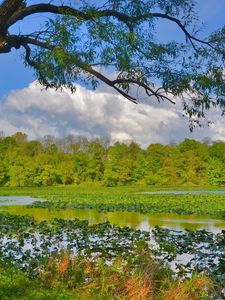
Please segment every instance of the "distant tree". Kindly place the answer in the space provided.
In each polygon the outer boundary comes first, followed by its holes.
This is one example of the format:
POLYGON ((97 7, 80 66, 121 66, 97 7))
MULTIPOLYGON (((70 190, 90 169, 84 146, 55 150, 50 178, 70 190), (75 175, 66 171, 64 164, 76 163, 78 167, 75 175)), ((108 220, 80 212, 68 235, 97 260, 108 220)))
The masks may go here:
POLYGON ((104 173, 104 166, 106 158, 106 150, 104 146, 104 144, 102 144, 103 140, 99 139, 95 139, 88 144, 88 148, 87 150, 89 157, 89 159, 87 169, 87 176, 93 181, 101 181, 102 178, 104 173))
POLYGON ((13 136, 17 144, 23 144, 27 142, 27 136, 28 138, 27 134, 20 132, 16 132, 13 136))
POLYGON ((14 148, 16 143, 15 140, 15 138, 10 136, 7 136, 7 137, 0 139, 0 159, 3 159, 6 155, 9 150, 14 148))
POLYGON ((127 143, 117 142, 109 147, 105 139, 96 139, 89 141, 85 138, 75 137, 71 140, 72 146, 76 145, 72 152, 69 144, 64 143, 49 144, 49 147, 43 147, 40 142, 23 139, 23 135, 19 134, 16 139, 15 136, 0 138, 0 186, 43 186, 79 184, 88 181, 107 186, 138 184, 159 185, 212 185, 225 186, 225 143, 221 142, 213 142, 209 145, 190 139, 186 139, 176 146, 156 144, 149 145, 146 149, 142 149, 137 143, 133 142, 127 143))
POLYGON ((152 144, 148 146, 146 150, 146 159, 148 163, 147 168, 148 172, 153 173, 157 173, 163 165, 163 159, 165 155, 165 150, 163 145, 159 144, 152 144))
POLYGON ((26 150, 25 150, 27 154, 28 155, 32 157, 36 156, 42 152, 42 147, 40 142, 38 141, 30 141, 26 143, 26 150))
POLYGON ((74 178, 74 182, 78 184, 82 182, 86 181, 87 177, 88 156, 87 154, 81 151, 77 151, 73 156, 73 168, 74 178))
MULTIPOLYGON (((24 50, 23 58, 26 65, 32 67, 40 83, 47 88, 51 87, 58 89, 65 87, 75 90, 74 82, 83 82, 96 88, 99 82, 103 82, 131 101, 137 103, 143 95, 137 96, 133 88, 138 87, 148 97, 161 101, 177 102, 177 97, 181 99, 184 111, 189 115, 191 129, 205 115, 205 111, 214 106, 219 106, 224 113, 225 103, 224 61, 225 53, 225 26, 210 34, 208 38, 201 36, 201 30, 196 13, 195 0, 143 0, 67 1, 62 5, 58 5, 51 1, 44 3, 36 1, 34 5, 29 5, 27 0, 3 0, 0 5, 0 53, 10 53, 14 48, 24 50), (158 34, 157 28, 158 22, 163 20, 174 25, 182 33, 185 39, 176 41, 172 35, 169 42, 164 42, 158 34), (15 34, 15 26, 30 17, 40 14, 44 14, 49 18, 46 23, 33 31, 27 32, 20 30, 15 34), (109 71, 114 74, 114 78, 108 75, 109 71)), ((32 18, 33 21, 37 28, 37 18, 32 18)))
POLYGON ((38 178, 41 185, 46 186, 57 185, 55 184, 59 183, 57 179, 58 179, 58 173, 56 169, 55 169, 53 165, 47 164, 45 166, 44 164, 41 168, 40 174, 38 178))
POLYGON ((6 170, 4 164, 2 160, 0 160, 0 186, 5 184, 6 180, 6 170))
POLYGON ((178 145, 178 149, 180 152, 178 163, 179 170, 184 183, 194 184, 198 185, 198 184, 202 185, 206 183, 207 177, 207 163, 209 156, 208 149, 207 145, 201 143, 197 141, 190 139, 186 139, 178 145))
POLYGON ((49 153, 53 153, 57 151, 56 142, 56 138, 54 136, 50 135, 48 135, 44 136, 41 140, 41 143, 45 152, 49 153))
POLYGON ((225 185, 225 163, 221 163, 221 161, 215 158, 211 158, 209 161, 208 172, 208 177, 210 184, 215 185, 225 185))
POLYGON ((164 154, 162 158, 161 157, 162 163, 162 165, 158 172, 159 180, 158 179, 158 184, 163 185, 173 185, 177 184, 178 185, 182 183, 181 175, 181 171, 179 168, 179 152, 176 146, 174 145, 167 145, 169 146, 164 146, 164 154))
POLYGON ((21 155, 22 156, 15 156, 17 157, 10 156, 11 160, 10 159, 10 164, 8 167, 8 172, 7 174, 9 178, 8 186, 17 186, 19 187, 24 186, 28 186, 30 185, 29 178, 29 167, 30 159, 26 157, 21 155))
POLYGON ((106 186, 114 186, 118 184, 118 183, 122 184, 126 184, 130 182, 131 180, 131 170, 132 162, 129 158, 129 146, 123 143, 116 142, 113 146, 109 147, 108 152, 107 158, 105 166, 104 181, 106 186))
POLYGON ((64 158, 65 159, 61 161, 58 167, 58 173, 61 183, 65 184, 63 185, 68 185, 73 183, 74 182, 73 165, 73 161, 72 159, 68 159, 64 158))
POLYGON ((210 148, 209 147, 210 156, 220 160, 220 161, 222 161, 220 162, 225 164, 225 142, 219 141, 218 142, 214 142, 210 148))
POLYGON ((132 162, 131 173, 131 182, 136 183, 140 182, 144 177, 146 169, 145 152, 137 143, 133 142, 129 144, 129 158, 132 162))

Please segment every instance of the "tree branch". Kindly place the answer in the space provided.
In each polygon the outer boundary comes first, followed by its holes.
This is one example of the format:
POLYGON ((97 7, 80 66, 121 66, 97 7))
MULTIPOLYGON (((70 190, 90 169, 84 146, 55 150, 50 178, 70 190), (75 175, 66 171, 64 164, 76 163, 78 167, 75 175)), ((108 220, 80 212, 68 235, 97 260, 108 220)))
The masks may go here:
MULTIPOLYGON (((80 10, 73 8, 69 6, 56 6, 56 5, 41 3, 43 4, 32 5, 19 10, 14 12, 14 14, 6 21, 5 27, 8 28, 12 25, 30 15, 38 13, 49 13, 72 16, 82 20, 92 20, 104 17, 114 17, 119 21, 124 23, 131 29, 137 25, 140 21, 144 21, 151 18, 160 18, 169 20, 177 24, 191 44, 193 48, 197 51, 197 49, 193 41, 203 44, 207 45, 215 50, 217 50, 211 43, 210 41, 205 41, 198 38, 189 33, 185 26, 181 22, 180 20, 172 16, 166 14, 154 12, 152 13, 148 13, 138 16, 130 16, 124 13, 119 12, 115 10, 108 9, 104 10, 92 10, 89 12, 84 12, 80 10)), ((19 0, 20 3, 23 0, 19 0)))
POLYGON ((158 102, 166 100, 173 104, 175 104, 176 103, 167 96, 162 93, 169 93, 165 91, 164 90, 160 92, 158 92, 164 88, 161 87, 156 90, 153 89, 148 85, 138 80, 132 79, 122 79, 118 78, 112 82, 114 83, 112 84, 119 84, 128 83, 135 84, 144 89, 146 93, 149 97, 154 96, 157 98, 158 102))
POLYGON ((7 24, 8 21, 13 14, 20 9, 23 3, 23 0, 4 0, 2 4, 0 6, 0 36, 2 36, 6 35, 8 27, 7 24))
MULTIPOLYGON (((63 51, 63 49, 59 48, 55 47, 57 46, 47 44, 36 39, 33 39, 29 37, 23 36, 11 36, 11 42, 19 44, 25 48, 26 52, 25 58, 29 65, 33 67, 37 67, 35 63, 30 58, 31 49, 27 44, 31 44, 35 46, 38 46, 45 49, 52 50, 58 50, 63 51)), ((99 72, 94 69, 89 65, 81 61, 74 57, 74 61, 75 65, 90 74, 94 76, 100 80, 113 88, 118 92, 124 97, 130 101, 136 104, 137 104, 137 100, 133 97, 116 86, 116 84, 112 81, 99 72)))
POLYGON ((58 6, 50 4, 46 4, 42 4, 32 5, 14 13, 10 19, 8 20, 7 25, 8 28, 12 25, 16 23, 17 21, 21 20, 30 15, 38 13, 50 13, 63 15, 67 15, 75 17, 79 19, 89 21, 87 20, 92 20, 96 18, 107 17, 114 17, 121 21, 125 23, 129 26, 130 18, 128 15, 118 12, 114 10, 98 10, 87 12, 83 12, 74 8, 67 6, 58 6))

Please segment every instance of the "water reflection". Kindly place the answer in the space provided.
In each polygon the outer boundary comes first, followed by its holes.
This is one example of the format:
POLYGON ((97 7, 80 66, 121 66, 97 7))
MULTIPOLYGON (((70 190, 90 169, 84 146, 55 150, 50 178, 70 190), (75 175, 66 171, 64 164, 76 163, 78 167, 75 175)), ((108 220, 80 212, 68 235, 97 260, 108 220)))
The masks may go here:
POLYGON ((0 211, 7 211, 14 214, 33 216, 38 222, 45 220, 51 220, 55 218, 70 219, 77 218, 83 220, 88 220, 92 224, 108 221, 112 224, 120 226, 129 226, 133 228, 145 230, 149 230, 157 225, 161 227, 164 227, 176 230, 188 229, 191 230, 197 230, 204 229, 216 233, 220 232, 223 229, 225 229, 225 220, 211 218, 207 216, 186 215, 168 214, 154 214, 150 213, 146 214, 142 214, 137 212, 122 212, 118 211, 112 212, 99 212, 93 209, 71 209, 57 210, 41 208, 30 208, 20 205, 14 205, 12 206, 4 206, 0 207, 0 211))

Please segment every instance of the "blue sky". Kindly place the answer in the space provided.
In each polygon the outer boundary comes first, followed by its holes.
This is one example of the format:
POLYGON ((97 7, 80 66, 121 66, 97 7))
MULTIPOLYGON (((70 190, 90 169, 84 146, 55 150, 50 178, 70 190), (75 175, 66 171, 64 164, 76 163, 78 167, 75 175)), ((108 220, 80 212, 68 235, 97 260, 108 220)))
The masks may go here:
MULTIPOLYGON (((0 77, 0 101, 5 96, 12 90, 23 88, 33 81, 35 78, 31 69, 25 67, 23 63, 20 58, 20 51, 15 50, 8 54, 4 54, 0 55, 1 76, 0 77)), ((224 25, 225 13, 225 0, 197 0, 197 10, 201 21, 205 23, 205 29, 203 33, 206 34, 210 32, 223 25, 224 25)), ((159 30, 161 36, 164 37, 169 36, 173 36, 175 39, 183 35, 179 32, 173 25, 167 26, 169 25, 167 21, 162 21, 159 30)), ((19 26, 12 29, 16 31, 21 28, 27 31, 34 26, 33 24, 40 20, 36 17, 29 17, 27 21, 22 22, 19 26)), ((38 3, 39 1, 31 0, 27 2, 30 4, 38 3)), ((51 1, 54 3, 59 1, 51 1)), ((40 1, 43 2, 49 2, 47 1, 40 1)))
MULTIPOLYGON (((77 133, 92 136, 97 135, 107 135, 113 138, 136 139, 143 144, 150 142, 157 142, 168 143, 171 139, 180 140, 186 137, 200 139, 208 136, 216 139, 225 139, 225 122, 213 112, 216 122, 214 126, 210 129, 197 129, 192 135, 188 130, 188 122, 181 119, 181 111, 178 109, 171 110, 171 114, 165 114, 169 107, 164 106, 160 107, 154 106, 151 108, 140 105, 137 109, 127 103, 123 104, 119 102, 115 107, 109 104, 110 99, 117 96, 106 88, 102 88, 96 95, 80 87, 77 96, 77 102, 66 93, 61 95, 54 92, 44 94, 40 92, 41 88, 34 86, 35 77, 32 70, 25 67, 21 59, 21 52, 15 50, 8 54, 0 54, 0 61, 1 70, 0 81, 0 130, 4 130, 7 134, 11 134, 17 131, 24 131, 34 138, 45 134, 64 135, 71 133, 77 133), (96 107, 96 114, 89 115, 88 110, 89 105, 93 106, 92 100, 88 101, 85 97, 100 97, 100 112, 96 107), (124 111, 124 116, 121 115, 121 119, 115 118, 118 114, 118 110, 124 111), (43 94, 49 102, 49 106, 42 102, 43 94), (64 107, 60 113, 58 108, 63 102, 64 107), (110 126, 104 126, 109 118, 111 121, 110 126), (147 122, 147 118, 154 119, 155 127, 151 121, 147 122), (106 119, 101 119, 101 114, 106 114, 106 119), (162 128, 166 129, 164 134, 160 134, 162 128), (173 126, 178 126, 180 132, 173 126), (162 119, 157 115, 161 113, 162 119), (34 101, 39 101, 40 106, 34 101), (132 122, 136 118, 137 123, 132 122), (72 110, 74 115, 69 114, 72 110), (119 119, 121 126, 117 123, 119 119), (132 123, 137 127, 132 127, 132 123), (74 106, 78 107, 73 110, 74 106), (68 101, 65 106, 65 101, 68 101)), ((201 35, 205 36, 209 33, 224 25, 225 7, 225 0, 197 0, 197 10, 201 21, 205 24, 201 35)), ((161 21, 158 31, 161 37, 165 38, 173 36, 174 40, 183 38, 183 34, 178 31, 173 25, 169 25, 167 21, 161 21)), ((29 18, 12 29, 14 31, 23 30, 27 31, 37 25, 40 20, 38 16, 29 18)), ((29 0, 29 4, 39 3, 38 0, 29 0)), ((48 2, 47 0, 43 0, 40 2, 48 2)), ((53 4, 59 1, 52 1, 53 4)))

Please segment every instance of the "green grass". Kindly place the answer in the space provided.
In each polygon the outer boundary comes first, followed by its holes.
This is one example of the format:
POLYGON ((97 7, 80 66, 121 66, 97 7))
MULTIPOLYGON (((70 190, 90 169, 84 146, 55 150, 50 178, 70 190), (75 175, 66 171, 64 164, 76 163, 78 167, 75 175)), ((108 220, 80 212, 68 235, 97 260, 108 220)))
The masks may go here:
MULTIPOLYGON (((0 195, 3 196, 24 195, 43 198, 49 201, 36 203, 35 207, 57 208, 61 209, 66 208, 94 208, 100 211, 134 211, 146 213, 148 212, 161 213, 196 214, 218 216, 222 217, 225 213, 225 194, 207 194, 194 195, 188 194, 184 195, 162 194, 158 195, 142 194, 139 193, 147 191, 172 190, 186 190, 186 187, 176 187, 162 188, 142 186, 117 187, 109 188, 96 186, 63 187, 27 188, 0 188, 0 195)), ((208 188, 208 190, 212 190, 214 188, 208 188)), ((201 190, 200 188, 195 190, 201 190)))

